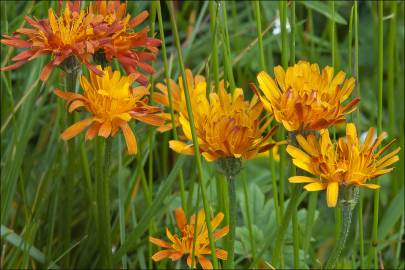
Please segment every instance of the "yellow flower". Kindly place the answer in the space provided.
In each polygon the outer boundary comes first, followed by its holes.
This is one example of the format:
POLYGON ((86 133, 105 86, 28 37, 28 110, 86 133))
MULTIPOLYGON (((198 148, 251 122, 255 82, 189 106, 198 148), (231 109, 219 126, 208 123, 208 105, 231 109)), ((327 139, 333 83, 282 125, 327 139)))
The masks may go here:
MULTIPOLYGON (((199 145, 200 151, 207 161, 212 161, 222 158, 228 157, 250 159, 254 158, 257 154, 268 150, 277 143, 268 143, 269 139, 276 129, 274 126, 267 135, 263 136, 271 122, 270 118, 261 117, 263 106, 255 95, 251 101, 245 101, 242 88, 236 88, 232 95, 226 92, 223 82, 221 83, 217 93, 211 92, 208 99, 206 95, 207 86, 204 76, 199 76, 193 77, 191 71, 187 70, 187 79, 188 87, 190 92, 192 109, 199 145)), ((179 78, 179 87, 171 80, 171 88, 173 96, 173 109, 179 113, 177 122, 181 126, 187 141, 192 139, 189 119, 182 85, 182 78, 179 78)), ((182 141, 173 140, 169 142, 171 148, 178 153, 189 155, 194 155, 194 150, 193 146, 182 141)), ((167 106, 168 105, 167 90, 161 83, 156 86, 163 94, 158 94, 154 96, 156 101, 167 106)), ((172 128, 170 124, 168 128, 172 128)))
MULTIPOLYGON (((149 237, 150 242, 161 247, 166 248, 156 253, 151 257, 155 261, 159 261, 168 257, 173 261, 175 261, 188 254, 187 259, 187 263, 189 267, 191 266, 195 223, 195 215, 192 216, 190 220, 190 224, 187 224, 186 218, 183 209, 179 208, 175 210, 176 222, 182 236, 174 235, 166 227, 166 234, 171 243, 155 238, 149 237)), ((196 266, 196 260, 198 260, 203 269, 213 269, 212 263, 203 255, 207 255, 211 254, 211 250, 209 244, 208 232, 205 221, 205 212, 201 209, 198 214, 197 219, 197 231, 195 243, 195 249, 194 253, 196 257, 194 261, 194 269, 196 266)), ((211 222, 213 232, 214 242, 226 235, 229 231, 228 225, 214 232, 223 219, 224 215, 220 211, 211 222)), ((215 253, 217 258, 224 260, 227 260, 227 251, 216 247, 215 253)))
POLYGON ((124 135, 128 149, 129 154, 136 154, 137 150, 137 145, 135 136, 128 123, 132 118, 136 119, 145 123, 158 126, 163 124, 163 119, 159 117, 156 113, 161 111, 158 107, 147 106, 148 99, 144 96, 148 94, 148 88, 141 86, 133 88, 131 86, 134 80, 134 76, 121 76, 120 71, 113 71, 109 66, 103 70, 100 66, 97 67, 103 75, 99 76, 90 71, 90 83, 85 76, 81 76, 80 83, 84 91, 84 95, 70 92, 65 92, 58 89, 54 91, 56 95, 66 100, 68 104, 68 110, 71 112, 82 107, 91 113, 91 117, 87 118, 76 123, 65 130, 61 135, 62 139, 67 140, 71 139, 87 127, 92 125, 87 131, 85 136, 86 140, 91 140, 97 135, 104 137, 114 136, 120 128, 124 135))
POLYGON ((318 65, 309 63, 304 61, 300 61, 292 67, 288 67, 286 73, 281 66, 274 67, 275 81, 264 71, 260 72, 257 77, 260 88, 264 95, 262 95, 256 90, 266 110, 274 114, 276 121, 283 124, 288 131, 307 130, 317 130, 328 127, 331 125, 345 121, 344 115, 352 112, 359 101, 358 97, 344 106, 342 103, 347 100, 353 89, 356 81, 352 78, 345 80, 345 73, 341 71, 333 78, 334 69, 328 66, 323 69, 321 73, 318 65))
POLYGON ((321 134, 319 142, 313 134, 309 135, 305 138, 301 135, 297 135, 296 140, 303 150, 291 145, 287 145, 287 151, 293 158, 294 165, 308 172, 317 177, 295 176, 289 178, 289 182, 294 183, 309 183, 303 187, 309 191, 327 190, 327 203, 329 207, 335 207, 338 199, 339 186, 356 186, 377 189, 379 185, 367 183, 368 180, 387 173, 395 168, 387 168, 399 160, 397 153, 400 151, 400 147, 383 156, 381 155, 396 141, 394 140, 376 152, 378 147, 387 135, 384 131, 379 137, 373 141, 374 129, 370 128, 364 143, 360 143, 357 134, 355 125, 349 122, 346 127, 346 137, 338 139, 337 143, 332 143, 330 139, 328 130, 321 130, 321 134))

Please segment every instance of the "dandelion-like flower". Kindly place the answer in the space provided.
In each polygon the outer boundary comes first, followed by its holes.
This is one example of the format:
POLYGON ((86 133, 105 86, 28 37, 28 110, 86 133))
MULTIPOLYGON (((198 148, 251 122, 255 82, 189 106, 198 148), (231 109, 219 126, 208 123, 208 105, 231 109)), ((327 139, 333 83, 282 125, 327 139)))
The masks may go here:
POLYGON ((304 61, 300 61, 292 67, 289 67, 286 71, 280 66, 274 67, 274 72, 276 80, 274 80, 264 71, 260 72, 257 77, 263 96, 256 90, 266 110, 274 114, 275 119, 285 127, 288 131, 311 130, 318 130, 345 121, 345 115, 352 112, 359 101, 357 97, 344 106, 343 104, 348 98, 353 90, 355 83, 355 79, 351 78, 345 80, 345 73, 341 71, 333 77, 334 72, 333 68, 328 66, 323 69, 321 73, 318 65, 309 63, 304 61))
MULTIPOLYGON (((208 99, 206 95, 207 85, 204 76, 197 76, 193 78, 191 71, 187 71, 187 82, 191 98, 192 111, 198 139, 200 151, 207 161, 214 161, 221 158, 237 158, 252 159, 259 153, 266 151, 276 144, 267 142, 277 129, 274 126, 267 135, 263 136, 270 124, 271 118, 260 117, 263 110, 262 104, 255 95, 251 101, 245 101, 242 88, 236 88, 233 94, 228 94, 225 89, 224 83, 221 83, 217 93, 211 92, 208 99)), ((192 139, 189 119, 184 95, 182 79, 180 77, 179 82, 180 87, 173 82, 170 82, 173 96, 173 109, 179 113, 178 122, 181 126, 187 141, 192 139)), ((189 155, 194 155, 194 149, 192 144, 188 144, 183 141, 177 140, 172 140, 168 143, 172 149, 179 153, 189 155)), ((163 104, 168 105, 166 94, 154 96, 155 100, 163 104)), ((161 85, 156 85, 164 94, 167 90, 161 85)))
MULTIPOLYGON (((179 208, 175 210, 176 222, 181 234, 180 236, 171 233, 167 227, 166 230, 166 234, 171 243, 155 238, 149 236, 149 241, 158 246, 165 248, 164 250, 159 251, 152 256, 153 261, 159 261, 169 257, 172 261, 176 261, 180 259, 184 256, 187 256, 187 263, 190 268, 192 262, 193 242, 195 232, 194 230, 196 222, 196 218, 194 214, 190 219, 190 224, 188 224, 183 209, 179 208)), ((208 231, 205 221, 205 213, 202 208, 198 213, 197 220, 197 226, 194 255, 195 253, 194 267, 195 269, 197 259, 203 269, 212 269, 213 267, 211 261, 204 256, 212 254, 209 245, 208 231)), ((214 241, 218 240, 227 234, 229 230, 228 226, 223 227, 215 232, 215 230, 222 221, 224 217, 223 213, 218 213, 211 222, 213 233, 214 241)), ((227 260, 227 251, 216 247, 215 251, 216 257, 223 260, 227 260)))
POLYGON ((123 76, 117 71, 113 71, 109 66, 103 70, 100 66, 97 67, 103 75, 98 77, 95 73, 90 72, 90 83, 85 76, 81 76, 80 83, 84 91, 84 95, 70 92, 65 92, 55 88, 55 94, 67 101, 69 113, 79 108, 83 108, 92 114, 91 116, 74 124, 65 130, 60 137, 65 140, 69 140, 86 128, 90 126, 85 135, 85 140, 91 140, 97 135, 104 137, 114 136, 120 128, 123 132, 126 142, 129 154, 135 154, 137 150, 136 138, 128 123, 133 118, 146 123, 157 126, 162 125, 164 120, 157 115, 161 109, 147 105, 148 99, 144 96, 148 94, 148 89, 143 86, 133 87, 131 86, 136 78, 135 76, 123 76))
POLYGON ((3 35, 5 39, 1 39, 1 43, 14 47, 27 49, 12 58, 15 63, 9 66, 2 68, 1 71, 16 69, 27 62, 36 58, 42 55, 51 55, 52 59, 44 68, 40 76, 41 80, 46 81, 53 69, 61 64, 70 57, 76 58, 86 65, 96 73, 100 72, 90 63, 91 56, 100 45, 105 42, 104 35, 96 34, 97 30, 93 23, 94 16, 80 9, 80 7, 75 1, 75 4, 68 2, 63 12, 60 16, 56 16, 52 8, 48 9, 48 19, 37 20, 26 16, 25 19, 32 28, 18 28, 13 36, 3 35), (20 35, 25 35, 28 39, 23 39, 20 35))
POLYGON ((364 143, 360 143, 357 134, 355 125, 349 122, 346 126, 346 137, 338 139, 337 143, 331 142, 328 130, 321 130, 319 142, 313 134, 309 135, 305 138, 301 135, 297 135, 296 140, 303 150, 291 145, 287 145, 287 151, 293 158, 293 164, 317 177, 299 176, 294 176, 289 178, 289 182, 294 183, 309 183, 303 187, 309 191, 327 190, 327 205, 330 207, 335 207, 338 199, 339 187, 344 186, 356 186, 377 189, 379 185, 367 183, 369 180, 392 171, 394 168, 389 166, 398 161, 398 157, 399 147, 387 154, 383 155, 395 141, 395 139, 377 151, 378 148, 383 140, 387 135, 384 131, 373 141, 374 129, 370 128, 364 143))
MULTIPOLYGON (((157 48, 160 44, 159 40, 147 36, 149 30, 147 27, 138 32, 132 30, 148 17, 148 12, 144 11, 134 18, 126 13, 126 4, 119 1, 97 1, 85 10, 80 10, 80 1, 67 1, 64 12, 56 16, 52 8, 48 10, 48 18, 40 20, 26 16, 25 19, 33 28, 18 28, 13 36, 5 35, 1 42, 9 46, 26 49, 11 59, 16 62, 0 70, 5 71, 15 69, 32 60, 42 55, 51 55, 52 59, 44 68, 40 76, 41 80, 45 81, 49 76, 52 70, 70 58, 75 61, 69 61, 79 67, 79 63, 83 63, 96 74, 101 75, 92 60, 100 54, 107 60, 112 61, 114 57, 120 62, 128 74, 136 74, 136 81, 146 85, 148 81, 147 77, 138 71, 138 68, 150 74, 156 71, 147 63, 156 59, 157 48)), ((73 68, 66 65, 62 68, 73 68)))
POLYGON ((99 50, 105 55, 106 60, 110 62, 115 58, 119 61, 128 74, 134 74, 138 76, 137 81, 143 84, 147 84, 148 78, 141 73, 140 70, 152 75, 156 70, 147 62, 156 60, 156 55, 161 42, 160 40, 148 36, 149 28, 144 26, 139 32, 132 30, 141 24, 149 15, 147 11, 143 11, 138 15, 132 18, 126 13, 127 3, 120 3, 120 1, 96 1, 94 7, 90 5, 90 11, 102 18, 101 25, 112 33, 111 37, 108 42, 102 44, 99 50), (110 31, 112 27, 114 30, 110 31))
MULTIPOLYGON (((184 92, 183 84, 183 80, 182 76, 179 76, 179 81, 178 85, 173 79, 169 79, 170 89, 172 97, 172 108, 175 113, 175 121, 176 127, 180 125, 179 117, 181 112, 188 120, 188 113, 186 104, 186 100, 184 92)), ((186 68, 186 81, 191 98, 192 96, 191 103, 193 108, 199 105, 199 101, 206 99, 206 90, 207 86, 206 81, 204 77, 200 75, 193 76, 192 71, 186 68)), ((154 101, 166 107, 170 107, 168 92, 168 88, 167 84, 157 83, 156 87, 159 91, 154 92, 153 97, 154 101)), ((159 131, 162 132, 172 129, 172 124, 170 121, 169 123, 159 128, 159 131)), ((162 117, 164 117, 167 121, 171 120, 171 115, 168 113, 162 113, 162 117)), ((224 88, 222 80, 220 83, 220 88, 224 88)))

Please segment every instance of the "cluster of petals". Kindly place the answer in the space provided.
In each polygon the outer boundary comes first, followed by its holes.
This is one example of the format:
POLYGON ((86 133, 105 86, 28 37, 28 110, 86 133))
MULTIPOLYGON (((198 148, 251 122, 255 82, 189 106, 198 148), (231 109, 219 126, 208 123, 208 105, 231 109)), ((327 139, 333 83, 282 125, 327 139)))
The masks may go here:
MULTIPOLYGON (((155 261, 159 261, 169 257, 173 261, 180 260, 183 256, 187 256, 187 264, 190 268, 192 263, 193 245, 195 258, 193 268, 196 268, 196 263, 197 259, 203 269, 213 269, 212 262, 205 256, 212 254, 209 245, 208 231, 205 220, 205 213, 203 209, 198 212, 197 218, 193 214, 188 225, 185 214, 182 208, 175 209, 176 224, 181 233, 180 236, 175 234, 173 235, 167 227, 166 230, 166 234, 171 243, 153 237, 149 237, 150 242, 164 249, 156 253, 151 257, 155 261), (195 233, 196 235, 195 242, 194 239, 195 233)), ((220 212, 215 216, 211 222, 211 226, 213 231, 214 242, 225 236, 229 231, 228 225, 216 231, 215 231, 224 218, 224 214, 220 212)), ((227 260, 227 251, 216 247, 215 252, 216 257, 223 260, 227 260)))
POLYGON ((349 122, 346 126, 346 137, 340 138, 334 144, 330 139, 328 130, 321 130, 319 141, 312 133, 306 137, 297 134, 296 139, 301 149, 291 145, 287 145, 287 151, 293 159, 294 165, 310 173, 316 177, 302 176, 293 176, 289 178, 289 182, 294 183, 308 183, 303 187, 309 191, 327 190, 327 205, 330 207, 335 207, 338 201, 339 187, 344 186, 356 186, 376 189, 380 186, 367 182, 371 179, 387 173, 394 169, 391 165, 399 160, 398 155, 399 147, 392 151, 383 155, 395 141, 395 139, 383 147, 378 149, 382 142, 387 135, 384 131, 378 137, 373 139, 374 133, 374 129, 370 128, 363 143, 359 142, 355 125, 349 122))
MULTIPOLYGON (((226 93, 223 81, 216 92, 212 91, 207 99, 207 84, 203 76, 197 76, 194 78, 190 70, 187 70, 187 77, 186 82, 192 98, 191 102, 194 121, 200 151, 207 161, 214 161, 220 158, 231 157, 249 159, 256 157, 258 153, 265 152, 276 144, 267 142, 277 129, 274 127, 264 136, 271 122, 271 117, 266 117, 262 115, 263 107, 256 95, 249 101, 245 100, 242 88, 235 88, 233 94, 226 93)), ((177 122, 181 126, 185 136, 184 140, 173 140, 169 142, 172 149, 179 153, 189 155, 194 155, 194 146, 185 142, 192 139, 189 119, 183 89, 183 79, 179 77, 179 87, 172 81, 170 81, 173 98, 173 109, 178 112, 177 122)), ((167 87, 161 84, 156 86, 162 92, 154 96, 155 100, 162 104, 167 105, 168 101, 167 96, 167 87)))
POLYGON ((282 124, 288 131, 311 130, 319 130, 345 121, 345 115, 352 112, 359 101, 358 97, 343 105, 348 98, 353 90, 356 81, 352 78, 345 80, 345 74, 342 70, 334 77, 334 71, 332 67, 327 66, 321 72, 317 64, 311 64, 305 61, 300 61, 292 67, 288 67, 286 71, 280 66, 274 67, 275 80, 264 71, 260 72, 257 77, 262 94, 253 86, 253 87, 263 103, 266 110, 273 114, 276 121, 282 124))
POLYGON ((86 140, 92 140, 96 135, 104 137, 114 136, 120 128, 124 135, 128 149, 129 154, 135 154, 137 150, 136 138, 128 123, 132 118, 148 124, 158 126, 162 125, 165 121, 157 115, 161 110, 157 107, 147 105, 148 99, 144 96, 149 93, 148 88, 142 86, 132 87, 135 77, 134 75, 126 76, 121 76, 120 71, 113 71, 109 66, 103 70, 99 65, 97 68, 103 75, 99 76, 95 73, 90 71, 90 83, 85 76, 81 76, 80 83, 84 91, 83 95, 71 92, 65 92, 58 89, 54 91, 56 95, 66 100, 69 113, 81 108, 91 113, 89 117, 74 124, 65 130, 61 135, 62 139, 67 140, 72 138, 88 127, 85 137, 86 140))
POLYGON ((95 54, 102 54, 110 62, 114 57, 120 62, 128 74, 136 74, 138 82, 146 84, 148 80, 139 70, 152 74, 154 70, 147 62, 155 60, 160 41, 147 36, 149 29, 144 28, 138 32, 131 30, 148 18, 148 12, 144 11, 134 18, 126 14, 126 4, 119 1, 96 1, 85 10, 80 8, 81 1, 67 1, 64 11, 57 15, 50 7, 48 11, 48 18, 40 20, 26 16, 25 20, 31 27, 17 29, 13 35, 4 35, 1 43, 24 50, 12 58, 15 63, 0 69, 3 71, 15 69, 32 60, 42 55, 51 55, 51 60, 41 72, 40 79, 46 81, 54 67, 60 66, 67 59, 71 57, 84 64, 96 74, 101 75, 94 62, 95 54))

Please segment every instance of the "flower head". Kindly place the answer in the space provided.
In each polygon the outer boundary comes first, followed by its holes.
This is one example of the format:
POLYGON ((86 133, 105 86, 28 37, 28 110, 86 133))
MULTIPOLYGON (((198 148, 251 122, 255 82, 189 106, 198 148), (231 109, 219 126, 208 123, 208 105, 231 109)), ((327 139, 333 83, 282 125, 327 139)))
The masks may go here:
POLYGON ((280 66, 274 67, 275 81, 264 71, 260 72, 257 77, 260 88, 264 95, 262 95, 256 90, 266 110, 274 114, 276 121, 283 124, 288 131, 307 130, 317 130, 328 127, 331 125, 345 121, 345 114, 352 112, 359 101, 357 97, 344 106, 342 103, 347 100, 354 87, 355 83, 353 78, 345 80, 345 73, 341 71, 333 78, 334 69, 328 66, 323 69, 321 73, 318 65, 309 63, 304 61, 300 61, 292 67, 289 67, 286 71, 280 66))
POLYGON ((135 136, 128 123, 133 118, 151 125, 159 126, 163 124, 163 119, 159 117, 156 113, 161 111, 158 107, 147 106, 148 99, 144 96, 148 94, 148 90, 145 86, 131 87, 134 80, 134 76, 123 76, 117 71, 112 71, 109 66, 103 70, 100 66, 96 67, 102 72, 103 76, 98 76, 94 73, 90 71, 90 83, 85 76, 81 76, 80 83, 84 91, 83 95, 70 92, 66 92, 56 89, 54 93, 68 102, 68 110, 71 112, 81 107, 91 113, 91 116, 74 124, 64 131, 61 136, 63 140, 68 140, 75 136, 87 127, 92 125, 87 131, 85 136, 86 140, 91 140, 97 135, 104 137, 114 136, 120 128, 123 132, 127 145, 129 154, 135 154, 137 151, 137 145, 135 136))
MULTIPOLYGON (((207 161, 212 161, 222 158, 237 158, 252 159, 259 153, 269 150, 276 143, 268 143, 268 140, 275 131, 275 126, 267 135, 263 136, 270 124, 271 118, 260 117, 263 107, 255 95, 251 101, 245 101, 242 88, 236 88, 232 95, 227 93, 223 83, 221 83, 217 93, 211 92, 208 99, 206 95, 207 85, 204 76, 197 76, 193 78, 191 71, 187 70, 187 80, 188 88, 190 92, 192 109, 200 150, 207 161)), ((171 81, 171 88, 173 96, 173 109, 179 113, 178 118, 178 122, 182 129, 187 140, 191 140, 192 138, 184 94, 183 88, 182 78, 178 78, 180 87, 171 81)), ((189 145, 182 141, 173 140, 169 142, 171 148, 176 152, 188 155, 194 155, 194 150, 193 145, 189 145)), ((154 95, 156 101, 161 103, 167 105, 167 91, 164 86, 158 84, 157 88, 161 90, 163 94, 154 95)))
POLYGON ((137 70, 140 69, 150 74, 155 71, 147 62, 151 61, 156 59, 157 48, 160 44, 159 40, 147 36, 149 29, 145 28, 138 32, 131 30, 148 18, 148 12, 144 11, 134 18, 126 13, 126 4, 119 1, 97 1, 85 10, 80 10, 80 1, 67 1, 65 8, 61 14, 55 15, 53 9, 48 9, 48 18, 40 20, 25 17, 26 21, 30 24, 32 28, 18 28, 13 36, 4 35, 1 43, 14 47, 26 49, 11 59, 16 63, 1 69, 1 71, 12 70, 41 55, 51 55, 52 59, 44 68, 40 76, 40 80, 46 80, 53 68, 59 66, 68 58, 74 58, 79 63, 83 63, 96 74, 102 75, 91 60, 101 53, 109 62, 116 58, 122 64, 127 73, 136 75, 135 80, 145 85, 149 80, 137 70), (21 38, 23 34, 27 38, 21 38))
POLYGON ((51 55, 52 59, 44 68, 40 76, 40 80, 46 80, 54 67, 58 66, 69 57, 73 57, 79 60, 95 72, 99 72, 95 67, 90 64, 90 57, 98 46, 104 42, 103 37, 97 34, 93 23, 94 15, 79 9, 79 5, 67 3, 63 13, 58 16, 55 15, 53 9, 48 9, 48 19, 38 20, 26 16, 25 19, 33 28, 18 28, 13 36, 4 35, 4 39, 1 40, 1 43, 18 48, 24 48, 25 50, 11 59, 16 63, 1 69, 3 71, 15 69, 35 58, 42 55, 51 55), (28 39, 23 39, 20 35, 25 35, 28 39))
POLYGON ((138 71, 140 70, 150 74, 155 72, 154 68, 147 63, 150 61, 155 61, 158 48, 161 44, 160 40, 154 38, 148 37, 149 28, 146 27, 137 32, 132 30, 143 22, 149 15, 145 10, 135 17, 131 18, 129 14, 126 13, 127 3, 120 3, 120 1, 96 1, 94 8, 91 5, 90 10, 102 18, 102 24, 106 29, 115 28, 109 42, 103 44, 100 49, 105 55, 106 59, 111 62, 115 57, 124 68, 128 74, 132 74, 139 75, 136 80, 144 85, 148 82, 148 78, 138 71))
POLYGON ((395 139, 377 151, 377 149, 387 134, 384 132, 373 141, 374 129, 370 128, 364 143, 360 143, 357 134, 355 126, 352 122, 346 125, 346 137, 338 139, 337 143, 331 143, 328 130, 322 130, 319 142, 314 135, 309 135, 305 138, 301 135, 297 135, 296 140, 303 150, 291 145, 287 145, 287 152, 292 156, 294 165, 310 173, 317 177, 295 176, 289 178, 290 183, 309 183, 303 187, 309 191, 327 190, 327 203, 329 207, 335 207, 338 199, 339 186, 354 186, 365 187, 373 189, 379 188, 379 185, 367 183, 369 180, 392 171, 394 168, 389 166, 399 160, 398 155, 399 147, 389 153, 382 156, 395 141, 395 139))
MULTIPOLYGON (((186 218, 183 209, 179 208, 175 210, 176 222, 181 233, 179 236, 170 232, 168 228, 166 228, 166 234, 171 243, 155 238, 149 237, 150 242, 165 249, 156 253, 151 257, 155 261, 159 261, 168 257, 173 261, 180 260, 183 256, 187 256, 187 263, 190 268, 192 262, 193 242, 195 232, 194 229, 197 220, 197 228, 194 255, 195 253, 194 267, 195 269, 197 259, 203 269, 213 269, 212 263, 204 256, 211 254, 211 250, 209 246, 208 230, 205 221, 205 212, 201 209, 198 213, 197 219, 194 214, 190 220, 190 224, 187 224, 186 218)), ((222 221, 224 216, 223 213, 218 213, 211 222, 213 232, 214 242, 226 235, 229 231, 228 225, 214 232, 222 221)), ((215 253, 217 258, 224 260, 227 260, 227 251, 216 247, 215 253)))

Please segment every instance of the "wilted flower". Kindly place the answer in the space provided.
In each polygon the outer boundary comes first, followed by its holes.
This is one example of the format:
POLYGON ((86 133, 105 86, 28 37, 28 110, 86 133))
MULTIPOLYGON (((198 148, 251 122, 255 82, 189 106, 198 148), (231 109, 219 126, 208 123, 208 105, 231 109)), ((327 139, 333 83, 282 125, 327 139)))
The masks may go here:
MULTIPOLYGON (((271 122, 270 118, 261 117, 263 106, 255 95, 251 101, 245 101, 242 88, 236 88, 232 95, 227 93, 222 82, 217 93, 211 92, 208 99, 206 95, 207 85, 204 76, 197 76, 193 78, 191 71, 187 71, 187 82, 191 97, 192 109, 199 145, 200 151, 207 161, 212 161, 222 158, 237 158, 252 159, 259 153, 269 150, 276 143, 269 143, 268 140, 275 131, 275 127, 263 137, 262 134, 265 133, 271 122)), ((179 82, 180 87, 171 82, 173 97, 173 107, 179 114, 178 122, 181 126, 187 141, 192 139, 189 119, 184 96, 182 89, 182 77, 179 82)), ((173 140, 169 142, 171 148, 176 152, 188 155, 194 155, 194 150, 193 145, 177 140, 173 140)), ((164 95, 157 95, 155 100, 163 104, 167 105, 167 97, 164 95)), ((161 85, 156 86, 165 94, 166 89, 161 85)))
POLYGON ((327 203, 329 207, 335 207, 338 199, 339 187, 344 186, 354 186, 365 187, 373 189, 379 188, 379 185, 366 183, 371 179, 389 172, 395 168, 387 168, 400 159, 397 154, 400 150, 399 147, 384 156, 381 155, 395 142, 395 139, 377 151, 377 149, 387 135, 384 131, 378 138, 373 140, 374 129, 370 128, 364 143, 360 143, 357 134, 355 125, 349 122, 346 127, 346 137, 338 139, 337 143, 331 143, 328 130, 322 130, 319 142, 313 134, 309 135, 305 138, 301 135, 297 135, 296 140, 303 150, 291 145, 287 145, 287 151, 293 158, 293 164, 317 177, 299 176, 294 176, 289 178, 290 183, 310 183, 303 187, 309 191, 327 190, 327 203))
MULTIPOLYGON (((173 261, 180 260, 183 256, 187 256, 187 263, 190 268, 192 262, 193 242, 195 231, 194 231, 196 219, 195 215, 191 216, 190 223, 188 225, 183 209, 179 208, 175 210, 176 222, 181 233, 180 237, 171 233, 167 227, 166 230, 166 234, 171 243, 155 238, 149 236, 149 241, 156 245, 166 248, 156 253, 151 257, 155 261, 159 261, 168 257, 173 261)), ((209 244, 208 232, 205 220, 205 212, 201 209, 198 214, 197 219, 197 228, 194 253, 196 258, 194 261, 194 269, 196 266, 196 261, 198 260, 203 269, 212 269, 213 267, 211 261, 207 259, 204 255, 210 255, 211 251, 209 244)), ((215 230, 220 224, 224 217, 223 213, 218 213, 211 222, 214 241, 218 240, 227 234, 229 230, 228 225, 215 232, 215 230)), ((216 247, 215 251, 216 257, 223 260, 227 260, 227 251, 216 247)))
POLYGON ((68 110, 71 112, 82 107, 91 113, 91 116, 74 124, 65 130, 61 136, 64 140, 69 140, 86 128, 91 125, 87 131, 85 136, 86 140, 91 140, 97 135, 104 137, 114 136, 120 128, 125 138, 129 153, 134 155, 137 151, 137 145, 135 136, 128 123, 133 118, 146 123, 157 126, 163 124, 163 119, 159 117, 156 113, 160 112, 159 108, 147 105, 148 99, 144 96, 148 94, 148 89, 143 86, 133 88, 131 85, 137 77, 133 76, 123 76, 117 71, 113 72, 109 66, 103 70, 98 65, 98 68, 103 75, 98 77, 94 72, 90 72, 90 82, 83 76, 81 76, 80 83, 84 91, 84 95, 70 92, 66 92, 56 89, 54 93, 68 102, 68 110))
POLYGON ((321 73, 318 65, 309 63, 304 61, 300 61, 292 67, 288 67, 286 73, 281 66, 274 67, 275 81, 264 71, 260 72, 257 77, 260 88, 264 95, 255 90, 263 103, 265 109, 274 114, 276 121, 283 124, 288 131, 311 130, 317 130, 328 127, 333 124, 340 123, 345 121, 345 114, 351 113, 359 101, 357 97, 344 106, 343 102, 347 100, 353 89, 356 81, 352 78, 345 80, 345 73, 341 71, 333 78, 334 69, 328 66, 323 69, 321 73))

